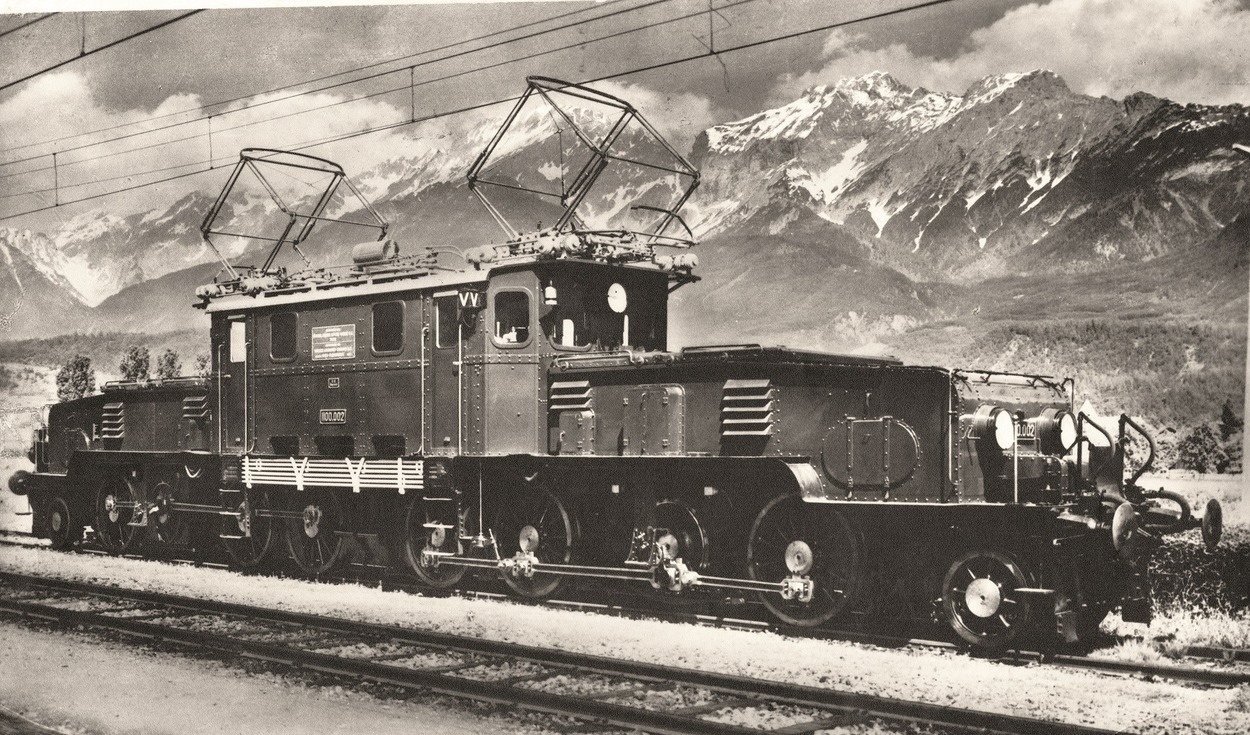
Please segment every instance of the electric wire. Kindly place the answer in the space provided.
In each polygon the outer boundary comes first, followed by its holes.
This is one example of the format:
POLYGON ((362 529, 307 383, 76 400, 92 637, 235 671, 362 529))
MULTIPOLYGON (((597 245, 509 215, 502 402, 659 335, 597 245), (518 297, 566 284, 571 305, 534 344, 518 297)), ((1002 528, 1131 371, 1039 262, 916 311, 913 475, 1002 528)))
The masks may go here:
POLYGON ((4 37, 47 19, 60 14, 58 13, 49 13, 37 18, 26 22, 4 31, 0 32, 0 38, 4 37))
POLYGON ((203 10, 194 10, 180 15, 90 50, 83 50, 79 55, 54 64, 20 78, 0 85, 0 92, 24 82, 92 55, 153 32, 203 12, 203 10))
MULTIPOLYGON (((256 103, 239 109, 222 111, 89 143, 57 150, 58 154, 104 145, 122 140, 240 112, 371 80, 471 54, 486 51, 628 13, 667 3, 674 0, 648 0, 639 5, 618 10, 491 44, 340 82, 256 103)), ((342 76, 444 50, 563 18, 592 9, 583 8, 480 36, 384 61, 370 64, 317 78, 256 93, 130 122, 41 142, 21 144, 6 150, 11 151, 48 144, 191 113, 198 109, 226 106, 249 99, 342 76)), ((0 163, 5 166, 49 157, 49 152, 0 163)), ((610 0, 605 6, 615 5, 626 0, 610 0)))
MULTIPOLYGON (((954 3, 960 0, 928 0, 923 2, 787 33, 725 47, 584 80, 576 83, 586 84, 629 76, 780 42, 818 33, 954 3)), ((499 104, 516 101, 521 95, 507 97, 461 107, 386 125, 382 125, 287 147, 287 150, 298 151, 386 131, 445 117, 462 114, 499 104)), ((0 221, 134 190, 207 173, 215 169, 210 168, 171 176, 156 180, 8 215, 0 215, 0 221)), ((211 162, 203 161, 140 173, 131 174, 116 178, 130 178, 168 170, 207 163, 211 166, 211 162)))
MULTIPOLYGON (((231 131, 332 108, 452 79, 577 48, 705 15, 706 9, 612 33, 589 40, 581 40, 554 48, 539 51, 487 65, 365 94, 350 98, 213 130, 213 134, 220 135, 231 131)), ((0 180, 57 169, 63 170, 69 167, 127 154, 205 138, 205 132, 190 135, 66 162, 7 174, 0 174, 0 180)), ((187 124, 183 122, 114 138, 107 141, 57 151, 58 155, 85 148, 97 146, 187 124)), ((752 3, 758 0, 736 0, 721 6, 722 10, 752 3)), ((0 167, 47 157, 51 154, 37 156, 0 163, 0 167)), ((349 83, 369 80, 409 69, 405 68, 355 80, 349 83)), ((37 192, 28 191, 9 195, 0 195, 0 199, 11 198, 37 192)), ((659 0, 633 9, 656 5, 670 0, 659 0)), ((251 110, 271 102, 267 101, 244 109, 251 110)), ((191 122, 198 122, 208 118, 201 118, 191 122)), ((415 117, 406 122, 415 122, 415 117)), ((66 185, 61 189, 77 185, 66 185)), ((42 193, 50 190, 38 190, 42 193)), ((290 99, 303 94, 283 99, 290 99)))

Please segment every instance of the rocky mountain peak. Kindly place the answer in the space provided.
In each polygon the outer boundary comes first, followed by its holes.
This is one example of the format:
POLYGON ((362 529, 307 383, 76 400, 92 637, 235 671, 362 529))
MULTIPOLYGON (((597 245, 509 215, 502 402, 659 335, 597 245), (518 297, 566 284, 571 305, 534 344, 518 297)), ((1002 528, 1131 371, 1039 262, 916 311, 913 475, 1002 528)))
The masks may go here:
POLYGON ((970 86, 963 96, 967 105, 984 104, 1005 95, 1015 98, 1027 97, 1036 98, 1058 98, 1067 97, 1073 94, 1064 80, 1052 71, 1041 69, 1036 69, 1028 72, 999 74, 986 77, 970 86))

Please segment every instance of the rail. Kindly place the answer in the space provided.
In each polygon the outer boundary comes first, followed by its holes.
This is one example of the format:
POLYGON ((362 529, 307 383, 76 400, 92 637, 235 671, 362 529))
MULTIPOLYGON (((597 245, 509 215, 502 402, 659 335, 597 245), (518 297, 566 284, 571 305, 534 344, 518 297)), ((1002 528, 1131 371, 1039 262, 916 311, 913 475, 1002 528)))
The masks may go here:
POLYGON ((911 726, 924 722, 948 732, 983 733, 1090 734, 1111 732, 1091 727, 836 690, 674 667, 668 664, 620 660, 553 649, 213 601, 0 572, 0 609, 19 615, 216 650, 310 670, 491 702, 513 704, 525 708, 660 733, 691 733, 738 734, 758 731, 698 717, 702 714, 785 703, 811 710, 811 721, 782 728, 787 733, 813 732, 838 725, 880 720, 911 726), (686 687, 712 694, 710 703, 669 712, 651 705, 646 697, 624 697, 640 706, 613 703, 603 692, 575 695, 516 685, 512 681, 474 679, 466 671, 520 661, 539 666, 541 672, 523 679, 533 682, 571 673, 607 677, 616 688, 607 691, 636 693, 686 687), (453 653, 459 662, 415 668, 389 663, 398 657, 393 653, 374 660, 341 657, 318 651, 361 642, 402 647, 401 654, 453 653), (226 617, 244 625, 232 625, 233 636, 210 631, 224 628, 195 624, 201 616, 226 617), (94 611, 80 597, 101 598, 105 603, 94 611), (57 595, 70 595, 62 600, 74 609, 57 606, 57 595), (258 640, 257 633, 269 633, 267 641, 258 640))

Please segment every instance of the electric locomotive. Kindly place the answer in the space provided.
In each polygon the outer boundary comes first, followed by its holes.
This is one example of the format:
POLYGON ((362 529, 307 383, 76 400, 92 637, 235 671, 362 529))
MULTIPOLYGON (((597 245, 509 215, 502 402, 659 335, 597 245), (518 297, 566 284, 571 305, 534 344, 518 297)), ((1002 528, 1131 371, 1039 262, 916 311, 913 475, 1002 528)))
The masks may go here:
POLYGON ((35 471, 14 474, 9 487, 30 496, 36 531, 61 548, 77 544, 89 526, 95 541, 115 553, 220 543, 239 567, 260 565, 284 552, 307 575, 325 575, 353 554, 408 567, 426 585, 452 588, 470 571, 498 575, 518 596, 547 597, 574 576, 620 581, 667 595, 756 596, 780 621, 809 627, 852 614, 936 615, 971 646, 1002 648, 1026 630, 1050 630, 1071 641, 1090 634, 1114 606, 1130 620, 1149 616, 1147 560, 1160 533, 1200 526, 1209 545, 1219 542, 1220 510, 1214 500, 1199 523, 1179 495, 1146 492, 1136 483, 1154 459, 1149 436, 1127 415, 1110 431, 1074 407, 1074 385, 1045 376, 905 365, 893 360, 746 344, 668 348, 668 295, 697 281, 693 237, 670 235, 699 175, 629 103, 583 86, 532 77, 527 91, 469 172, 469 185, 508 234, 505 243, 470 249, 452 269, 434 252, 402 257, 383 220, 332 161, 284 151, 246 149, 201 228, 207 244, 231 235, 229 198, 253 175, 277 204, 281 227, 262 266, 238 270, 224 257, 225 275, 196 293, 210 320, 210 377, 106 385, 102 394, 53 405, 30 450, 35 471), (317 225, 376 228, 378 238, 354 247, 350 266, 290 272, 274 263, 284 249, 296 252, 317 225), (670 195, 669 205, 605 206, 594 186, 627 182, 621 166, 660 173, 669 183, 630 190, 670 195), (510 132, 530 140, 542 120, 555 121, 564 173, 524 171, 524 147, 509 143, 510 132), (550 226, 523 233, 504 212, 516 191, 546 195, 550 226), (274 168, 327 180, 325 191, 296 203, 263 173, 274 168), (1125 448, 1134 434, 1145 438, 1151 456, 1130 474, 1125 448), (652 218, 647 229, 593 226, 627 211, 652 218))

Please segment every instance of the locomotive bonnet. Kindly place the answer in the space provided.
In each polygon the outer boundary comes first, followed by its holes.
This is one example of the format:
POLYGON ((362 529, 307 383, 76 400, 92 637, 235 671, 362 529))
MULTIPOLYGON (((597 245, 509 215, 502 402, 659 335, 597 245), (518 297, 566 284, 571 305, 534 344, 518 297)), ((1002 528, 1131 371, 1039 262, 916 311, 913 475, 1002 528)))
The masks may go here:
POLYGON ((429 247, 410 255, 335 162, 298 153, 246 148, 201 226, 205 242, 222 256, 223 273, 196 293, 210 320, 208 377, 107 384, 101 394, 53 405, 30 450, 34 471, 14 474, 9 488, 30 498, 36 531, 61 549, 92 542, 114 553, 156 553, 220 547, 239 568, 288 562, 314 577, 351 561, 406 568, 428 587, 456 587, 468 575, 502 580, 515 595, 545 598, 575 577, 594 578, 667 596, 757 600, 781 622, 811 627, 849 616, 936 617, 972 647, 1003 648, 1027 631, 1074 641, 1091 634, 1114 607, 1129 621, 1149 618, 1148 558, 1163 534, 1200 526, 1208 545, 1219 543, 1221 510, 1213 500, 1199 521, 1181 496, 1138 486, 1155 457, 1151 437, 1126 414, 1110 427, 1076 408, 1074 383, 1046 376, 906 365, 894 360, 747 344, 669 347, 668 294, 698 283, 694 236, 679 215, 700 175, 630 103, 585 86, 534 77, 466 178, 505 239, 461 252, 429 247), (344 266, 316 264, 303 249, 314 231, 342 252, 363 232, 344 266), (1145 462, 1130 467, 1126 449, 1135 436, 1148 446, 1145 462), (293 197, 283 178, 318 182, 315 194, 293 197), (244 211, 239 196, 267 196, 272 204, 244 211), (260 255, 258 265, 240 267, 238 254, 260 255), (302 270, 281 264, 299 255, 302 270))

